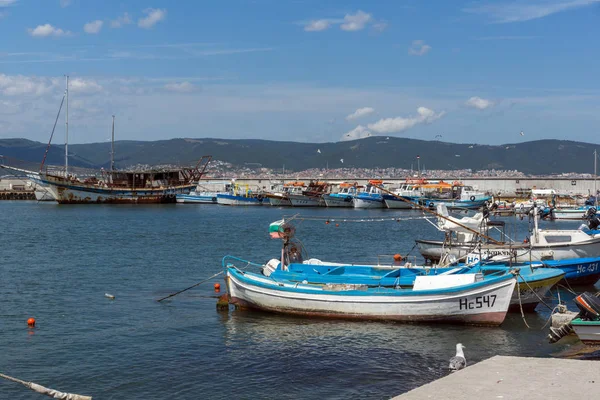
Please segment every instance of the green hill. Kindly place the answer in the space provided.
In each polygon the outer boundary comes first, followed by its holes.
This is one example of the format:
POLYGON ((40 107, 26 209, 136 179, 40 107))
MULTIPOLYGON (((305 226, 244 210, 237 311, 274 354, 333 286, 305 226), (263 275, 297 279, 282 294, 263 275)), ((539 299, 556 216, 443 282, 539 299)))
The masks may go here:
MULTIPOLYGON (((410 169, 412 164, 416 170, 416 156, 420 155, 421 168, 446 170, 469 168, 473 170, 490 169, 516 170, 529 174, 547 174, 567 172, 593 173, 593 152, 599 145, 579 142, 558 140, 543 140, 497 146, 472 144, 462 144, 389 137, 372 137, 354 141, 330 143, 306 143, 258 140, 220 139, 177 139, 154 141, 115 141, 115 161, 118 168, 139 164, 157 165, 162 164, 193 164, 203 155, 212 155, 214 159, 231 163, 238 166, 258 166, 280 169, 284 166, 287 171, 298 171, 313 168, 387 168, 392 167, 410 169)), ((70 144, 70 165, 96 168, 109 167, 110 143, 70 144)), ((45 144, 24 139, 0 139, 0 155, 37 163, 41 161, 46 148, 45 144)), ((64 146, 53 145, 49 153, 47 163, 60 165, 64 163, 64 146)))

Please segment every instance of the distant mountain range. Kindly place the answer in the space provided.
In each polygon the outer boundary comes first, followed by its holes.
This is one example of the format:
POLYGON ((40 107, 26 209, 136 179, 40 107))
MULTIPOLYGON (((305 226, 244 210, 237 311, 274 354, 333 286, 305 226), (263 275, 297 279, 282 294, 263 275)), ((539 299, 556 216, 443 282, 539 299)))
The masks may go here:
MULTIPOLYGON (((214 159, 231 163, 240 167, 247 166, 253 168, 260 167, 298 171, 314 168, 393 168, 416 169, 418 155, 421 168, 446 170, 470 168, 475 171, 485 169, 517 170, 527 174, 550 174, 568 172, 593 173, 594 163, 593 151, 600 146, 595 144, 562 140, 540 140, 515 144, 495 145, 461 144, 390 137, 370 137, 353 141, 330 143, 307 143, 245 139, 175 139, 155 141, 115 141, 115 160, 118 168, 139 164, 157 165, 162 164, 188 165, 194 163, 203 155, 212 155, 214 159)), ((108 168, 110 161, 110 143, 69 144, 69 165, 97 168, 108 168)), ((46 144, 25 139, 1 139, 0 144, 0 155, 36 163, 42 160, 46 144)), ((62 165, 64 161, 64 145, 51 145, 46 164, 62 165)))

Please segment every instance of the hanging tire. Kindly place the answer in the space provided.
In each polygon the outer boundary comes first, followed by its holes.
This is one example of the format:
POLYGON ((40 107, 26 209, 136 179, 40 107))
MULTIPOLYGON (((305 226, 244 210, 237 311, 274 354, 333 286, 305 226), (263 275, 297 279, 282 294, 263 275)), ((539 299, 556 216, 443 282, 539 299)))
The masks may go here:
POLYGON ((471 196, 470 199, 471 201, 475 201, 476 197, 475 196, 471 196))

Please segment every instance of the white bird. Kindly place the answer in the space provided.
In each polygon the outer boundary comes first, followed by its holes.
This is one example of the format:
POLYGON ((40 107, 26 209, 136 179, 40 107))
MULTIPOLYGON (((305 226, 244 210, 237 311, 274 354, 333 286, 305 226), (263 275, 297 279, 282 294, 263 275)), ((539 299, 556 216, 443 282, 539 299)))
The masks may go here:
POLYGON ((521 136, 524 136, 524 132, 522 130, 520 133, 521 136))
POLYGON ((456 355, 450 359, 449 364, 449 368, 450 372, 454 372, 459 370, 465 368, 467 364, 466 361, 463 350, 465 348, 467 348, 460 343, 459 342, 456 346, 456 355))
POLYGON ((320 155, 321 151, 319 148, 317 151, 320 155))
POLYGON ((343 163, 344 161, 343 157, 341 160, 340 158, 340 162, 343 163))

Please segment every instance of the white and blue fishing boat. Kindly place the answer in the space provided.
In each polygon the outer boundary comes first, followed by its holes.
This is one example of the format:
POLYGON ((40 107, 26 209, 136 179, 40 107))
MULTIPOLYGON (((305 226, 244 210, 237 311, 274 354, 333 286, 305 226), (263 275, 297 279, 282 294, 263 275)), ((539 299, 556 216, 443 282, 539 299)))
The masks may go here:
POLYGON ((268 199, 269 203, 273 206, 279 207, 284 206, 292 206, 292 203, 290 199, 290 195, 301 195, 306 188, 304 182, 296 181, 298 182, 289 182, 282 185, 276 186, 274 191, 270 192, 265 195, 268 199))
POLYGON ((423 189, 421 187, 427 183, 427 181, 423 179, 407 179, 400 187, 392 191, 393 194, 385 193, 383 195, 385 206, 390 209, 409 209, 413 208, 413 203, 418 203, 419 201, 424 195, 423 189))
POLYGON ((491 196, 479 191, 475 190, 470 186, 465 186, 456 181, 451 185, 445 183, 447 187, 442 188, 440 183, 437 184, 440 188, 425 194, 423 198, 420 199, 420 204, 434 209, 439 204, 443 204, 450 209, 471 209, 475 210, 480 208, 492 200, 491 196))
POLYGON ((217 195, 220 193, 227 193, 230 189, 230 182, 219 182, 207 181, 198 183, 197 187, 188 194, 180 194, 176 195, 176 203, 195 204, 217 204, 217 195))
POLYGON ((245 185, 234 184, 230 192, 228 193, 221 193, 217 194, 217 203, 221 205, 242 206, 259 206, 263 205, 264 195, 261 193, 257 193, 252 191, 247 184, 245 185))
POLYGON ((580 220, 584 220, 590 217, 595 215, 599 215, 596 207, 592 205, 584 205, 584 206, 569 208, 551 208, 550 214, 549 216, 553 219, 580 220))
POLYGON ((362 284, 338 283, 313 283, 292 281, 281 277, 276 278, 239 269, 253 263, 227 255, 222 261, 227 274, 226 279, 230 302, 236 306, 278 313, 317 317, 400 321, 407 322, 437 322, 499 326, 504 321, 517 279, 511 274, 489 277, 480 273, 456 275, 417 276, 412 287, 372 287, 362 284))
POLYGON ((354 206, 353 200, 355 196, 358 192, 358 187, 357 183, 350 183, 344 182, 339 184, 339 191, 336 193, 324 194, 323 198, 327 207, 348 207, 350 208, 354 206))
POLYGON ((383 180, 369 180, 368 184, 366 185, 365 190, 358 193, 354 198, 354 208, 385 208, 384 198, 380 187, 383 187, 383 180))

